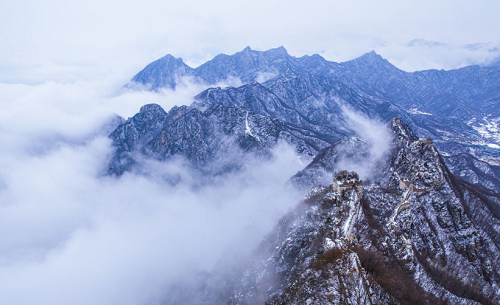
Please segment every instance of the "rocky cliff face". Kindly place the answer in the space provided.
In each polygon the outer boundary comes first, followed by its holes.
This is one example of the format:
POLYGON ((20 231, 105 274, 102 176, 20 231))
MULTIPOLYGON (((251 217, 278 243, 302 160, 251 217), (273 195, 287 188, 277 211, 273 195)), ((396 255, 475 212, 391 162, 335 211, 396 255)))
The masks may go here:
POLYGON ((250 156, 264 157, 270 157, 270 151, 281 141, 287 143, 296 149, 298 154, 307 158, 311 158, 317 153, 318 147, 324 147, 328 144, 313 136, 301 133, 289 128, 280 121, 256 114, 242 107, 214 104, 204 110, 193 107, 175 107, 167 113, 159 105, 151 104, 142 107, 140 112, 118 127, 110 136, 113 140, 117 149, 109 168, 109 173, 119 175, 128 170, 134 170, 134 166, 142 158, 152 158, 156 160, 167 160, 177 156, 186 159, 193 168, 207 175, 215 175, 241 168, 250 156))
POLYGON ((176 58, 171 55, 166 55, 166 56, 155 61, 150 64, 132 78, 132 82, 145 85, 152 90, 156 90, 163 88, 175 89, 182 78, 192 76, 193 74, 193 69, 186 65, 180 58, 176 58))
POLYGON ((294 58, 282 48, 262 52, 246 49, 232 56, 220 55, 194 70, 185 66, 182 61, 168 56, 149 66, 134 77, 134 81, 150 85, 153 90, 164 87, 175 88, 178 79, 185 76, 210 85, 235 76, 246 84, 237 88, 210 88, 198 95, 194 104, 165 111, 158 105, 147 105, 110 134, 116 149, 108 172, 119 176, 126 171, 141 170, 142 159, 166 160, 181 157, 207 178, 241 169, 249 158, 270 158, 273 146, 285 141, 303 158, 312 162, 290 179, 292 183, 302 189, 312 189, 306 199, 284 217, 250 258, 231 265, 221 262, 211 274, 204 274, 195 288, 178 287, 168 294, 167 304, 444 304, 500 304, 500 187, 498 122, 500 115, 498 108, 500 69, 469 67, 452 71, 425 71, 410 73, 399 70, 373 51, 346 63, 331 63, 317 55, 294 58), (365 116, 389 123, 390 147, 384 154, 373 157, 373 140, 356 138, 365 116), (363 182, 356 173, 341 172, 347 161, 367 173, 363 182), (348 112, 353 112, 362 119, 354 123, 348 112), (267 81, 258 82, 263 74, 272 75, 267 81))
POLYGON ((441 157, 429 139, 418 138, 396 118, 390 126, 394 136, 392 152, 385 167, 379 172, 378 180, 367 183, 360 181, 355 173, 339 172, 330 186, 313 188, 306 199, 296 209, 281 220, 274 231, 264 240, 254 259, 239 267, 237 271, 219 268, 211 279, 204 295, 206 304, 469 304, 496 304, 500 301, 499 244, 500 229, 497 211, 486 208, 488 200, 476 190, 468 190, 451 175, 441 157), (487 225, 477 217, 478 213, 489 220, 487 225), (483 206, 480 212, 473 212, 479 206, 483 206))

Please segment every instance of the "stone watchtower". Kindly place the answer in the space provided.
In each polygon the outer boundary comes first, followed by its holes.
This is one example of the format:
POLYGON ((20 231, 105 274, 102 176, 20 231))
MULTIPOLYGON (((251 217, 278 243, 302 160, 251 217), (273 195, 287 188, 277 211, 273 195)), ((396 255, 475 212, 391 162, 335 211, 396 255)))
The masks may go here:
POLYGON ((354 172, 349 172, 345 170, 339 172, 334 176, 333 181, 333 191, 341 194, 346 191, 354 190, 358 193, 358 197, 361 198, 363 190, 362 182, 359 178, 358 174, 354 172))

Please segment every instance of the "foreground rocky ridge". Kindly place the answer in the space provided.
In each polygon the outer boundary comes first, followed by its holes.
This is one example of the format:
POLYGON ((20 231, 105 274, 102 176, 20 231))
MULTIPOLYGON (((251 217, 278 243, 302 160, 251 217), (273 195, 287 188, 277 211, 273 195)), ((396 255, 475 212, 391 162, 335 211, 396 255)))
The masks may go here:
POLYGON ((222 262, 209 279, 206 289, 201 291, 202 304, 452 304, 499 304, 500 237, 499 198, 487 198, 478 190, 466 187, 451 174, 430 139, 417 138, 406 125, 395 119, 390 126, 394 136, 392 151, 387 164, 380 172, 376 181, 362 183, 355 173, 341 172, 336 175, 331 186, 313 188, 306 199, 295 210, 284 217, 247 263, 228 267, 222 262), (492 203, 493 210, 486 208, 492 203))

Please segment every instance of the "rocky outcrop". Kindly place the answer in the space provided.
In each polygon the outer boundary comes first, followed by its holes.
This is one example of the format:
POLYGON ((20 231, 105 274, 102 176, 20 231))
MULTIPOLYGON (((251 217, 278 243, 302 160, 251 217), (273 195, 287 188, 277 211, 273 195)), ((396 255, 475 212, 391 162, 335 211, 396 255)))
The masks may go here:
POLYGON ((149 158, 162 161, 177 157, 185 158, 191 167, 208 175, 216 175, 239 168, 245 164, 245 160, 253 156, 269 157, 272 149, 282 141, 294 147, 299 155, 310 158, 317 153, 316 146, 325 146, 324 142, 316 138, 301 133, 289 128, 278 120, 274 120, 266 116, 256 114, 242 107, 215 104, 203 110, 196 107, 174 107, 167 113, 159 105, 151 104, 142 107, 140 112, 118 127, 110 136, 113 141, 116 150, 109 167, 109 174, 120 175, 124 172, 138 167, 135 164, 143 158, 149 158))
POLYGON ((181 83, 184 77, 192 77, 194 70, 183 62, 182 58, 176 58, 169 54, 149 64, 141 71, 132 78, 132 83, 137 83, 145 86, 151 90, 158 90, 164 88, 171 89, 175 89, 179 83, 181 83))
MULTIPOLYGON (((470 213, 478 204, 487 205, 479 190, 466 190, 448 170, 439 153, 429 139, 418 139, 400 120, 396 119, 390 125, 394 138, 393 147, 390 158, 377 181, 362 184, 355 173, 341 172, 334 177, 332 187, 314 187, 303 202, 281 220, 274 230, 262 243, 254 258, 222 275, 224 268, 217 269, 204 293, 205 304, 477 304, 498 304, 500 300, 499 286, 500 282, 500 246, 496 240, 500 232, 500 225, 487 226, 470 213)), ((483 209, 484 217, 495 217, 494 212, 483 209)))

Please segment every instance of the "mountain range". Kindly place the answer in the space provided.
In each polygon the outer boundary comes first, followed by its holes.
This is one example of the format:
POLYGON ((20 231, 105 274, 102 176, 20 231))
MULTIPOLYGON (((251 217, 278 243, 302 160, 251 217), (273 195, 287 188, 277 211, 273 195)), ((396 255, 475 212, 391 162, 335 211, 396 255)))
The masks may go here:
POLYGON ((316 152, 341 140, 347 140, 356 134, 347 124, 343 109, 349 109, 386 123, 396 116, 409 125, 419 136, 432 138, 436 146, 442 153, 452 172, 473 184, 478 184, 496 191, 500 191, 500 138, 499 133, 500 111, 498 105, 500 98, 500 67, 486 67, 472 66, 450 71, 432 70, 408 73, 398 69, 373 51, 353 60, 343 63, 330 62, 318 55, 298 57, 290 56, 283 47, 261 52, 247 48, 231 56, 222 54, 195 69, 189 67, 180 60, 168 55, 150 64, 131 79, 154 90, 173 88, 186 79, 212 85, 231 78, 239 78, 245 85, 238 87, 210 88, 197 95, 195 103, 186 109, 202 111, 216 104, 248 110, 250 116, 256 114, 279 120, 279 124, 300 139, 307 139, 310 147, 316 152), (256 82, 264 76, 264 82, 256 82))
MULTIPOLYGON (((171 293, 167 304, 318 304, 496 304, 500 303, 500 128, 500 66, 471 66, 449 71, 428 70, 409 73, 399 69, 373 51, 353 60, 342 63, 329 62, 319 55, 293 57, 282 47, 265 51, 257 51, 247 48, 233 55, 222 54, 194 69, 186 65, 181 59, 168 55, 148 65, 130 80, 152 90, 173 90, 185 81, 201 83, 209 87, 194 98, 193 104, 165 110, 155 104, 144 105, 138 113, 118 126, 110 135, 116 149, 107 173, 118 176, 127 171, 140 171, 143 159, 165 160, 181 157, 202 177, 199 183, 210 183, 211 177, 243 169, 249 158, 273 158, 273 148, 284 142, 309 164, 289 180, 299 189, 310 190, 306 199, 280 221, 251 259, 235 268, 218 267, 191 293, 171 293), (243 85, 236 87, 217 87, 221 82, 237 78, 243 85), (346 161, 367 173, 344 172, 346 161)), ((168 177, 166 183, 178 183, 177 177, 168 177)))

